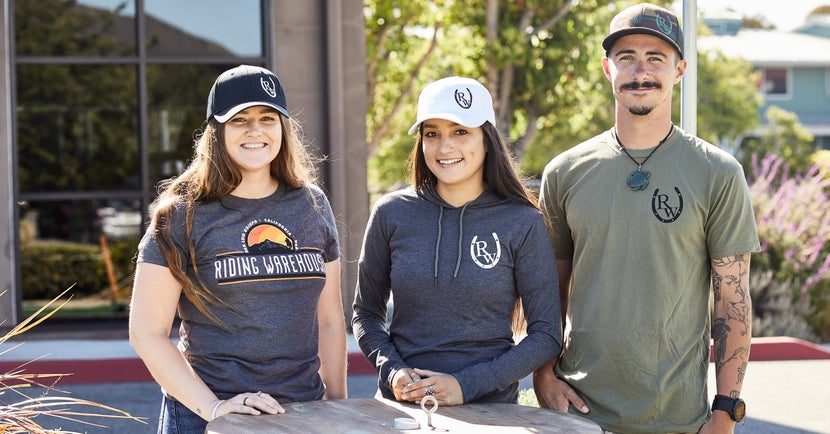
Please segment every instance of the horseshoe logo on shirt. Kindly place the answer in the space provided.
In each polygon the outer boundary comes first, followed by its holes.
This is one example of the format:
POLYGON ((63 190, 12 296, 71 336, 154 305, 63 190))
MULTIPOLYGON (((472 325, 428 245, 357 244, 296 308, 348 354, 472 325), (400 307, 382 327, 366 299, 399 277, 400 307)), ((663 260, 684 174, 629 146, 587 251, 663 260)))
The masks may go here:
POLYGON ((487 240, 479 240, 477 234, 472 240, 470 246, 470 253, 472 259, 476 265, 483 269, 489 269, 495 267, 499 262, 501 254, 501 248, 497 233, 493 232, 492 235, 495 247, 490 245, 487 240))

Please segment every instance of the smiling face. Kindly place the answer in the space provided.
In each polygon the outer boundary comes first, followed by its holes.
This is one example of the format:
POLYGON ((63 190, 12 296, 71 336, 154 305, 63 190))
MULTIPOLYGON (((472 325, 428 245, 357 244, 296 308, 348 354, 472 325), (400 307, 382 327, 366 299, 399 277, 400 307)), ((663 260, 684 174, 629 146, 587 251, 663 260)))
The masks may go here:
POLYGON ((271 162, 277 157, 282 145, 282 126, 278 112, 273 108, 266 106, 254 106, 241 111, 229 119, 224 125, 224 136, 226 149, 232 160, 237 164, 243 175, 261 172, 270 173, 271 162))
POLYGON ((662 39, 651 35, 634 34, 623 37, 616 41, 609 51, 608 56, 602 59, 603 70, 611 83, 619 114, 621 110, 636 116, 646 116, 655 111, 671 114, 671 98, 673 85, 678 83, 682 77, 686 66, 686 61, 680 58, 676 50, 662 39))
POLYGON ((436 187, 438 194, 448 202, 454 205, 463 204, 478 197, 484 190, 483 170, 486 151, 482 127, 471 128, 443 119, 428 119, 423 122, 422 148, 426 164, 429 169, 437 179, 436 187))

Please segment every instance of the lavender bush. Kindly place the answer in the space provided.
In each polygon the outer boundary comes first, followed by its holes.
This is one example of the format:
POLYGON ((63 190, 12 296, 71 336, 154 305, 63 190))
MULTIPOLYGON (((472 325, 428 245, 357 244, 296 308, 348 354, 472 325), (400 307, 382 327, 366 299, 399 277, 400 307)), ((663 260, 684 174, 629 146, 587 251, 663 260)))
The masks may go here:
POLYGON ((757 220, 762 252, 752 257, 752 274, 756 276, 751 285, 756 320, 754 334, 759 336, 786 335, 816 340, 813 333, 822 341, 830 341, 830 239, 830 179, 827 166, 811 165, 806 169, 793 174, 784 159, 774 154, 767 154, 762 160, 753 154, 749 185, 757 220), (812 330, 803 327, 803 319, 809 324, 812 330))

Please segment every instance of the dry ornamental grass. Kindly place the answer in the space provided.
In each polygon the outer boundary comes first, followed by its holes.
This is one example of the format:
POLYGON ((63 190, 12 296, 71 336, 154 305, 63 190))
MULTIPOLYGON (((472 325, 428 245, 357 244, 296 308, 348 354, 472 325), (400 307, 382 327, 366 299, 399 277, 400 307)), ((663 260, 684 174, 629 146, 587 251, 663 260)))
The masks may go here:
MULTIPOLYGON (((72 431, 44 427, 41 423, 52 422, 71 421, 98 427, 106 428, 106 426, 84 420, 88 417, 130 419, 146 424, 143 418, 136 417, 124 411, 88 400, 65 396, 47 396, 50 392, 57 394, 65 394, 69 393, 55 387, 61 378, 70 373, 48 374, 28 373, 27 368, 35 359, 21 364, 13 370, 0 374, 0 433, 6 434, 21 433, 41 434, 64 433, 76 433, 72 431), (41 388, 46 391, 35 398, 24 393, 32 388, 41 388)), ((12 329, 0 338, 0 344, 31 329, 46 320, 71 300, 71 296, 60 304, 56 305, 60 299, 70 291, 70 287, 12 329)), ((21 345, 22 343, 0 352, 0 358, 21 345)), ((5 290, 0 295, 5 295, 5 290)))

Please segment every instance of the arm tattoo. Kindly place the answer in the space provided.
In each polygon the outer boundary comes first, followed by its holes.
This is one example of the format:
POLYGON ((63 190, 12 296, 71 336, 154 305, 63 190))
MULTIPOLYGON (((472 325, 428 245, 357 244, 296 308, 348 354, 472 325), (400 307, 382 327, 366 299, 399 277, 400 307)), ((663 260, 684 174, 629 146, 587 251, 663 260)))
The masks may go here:
MULTIPOLYGON (((738 347, 727 359, 726 355, 727 345, 727 339, 728 333, 731 329, 726 323, 726 319, 722 318, 715 318, 712 329, 712 335, 714 342, 715 354, 714 363, 715 361, 716 372, 720 372, 721 369, 725 364, 742 356, 746 356, 748 352, 746 347, 738 347)), ((739 369, 738 384, 742 383, 746 368, 746 361, 744 361, 739 369)))
POLYGON ((725 291, 732 289, 737 296, 729 302, 729 307, 726 320, 735 320, 744 326, 740 332, 742 336, 746 335, 748 331, 750 314, 747 302, 747 288, 744 287, 742 280, 749 272, 749 268, 747 258, 743 255, 736 255, 734 256, 713 260, 712 278, 715 302, 720 302, 724 297, 725 291))
MULTIPOLYGON (((720 304, 723 308, 714 319, 712 327, 712 336, 714 343, 716 372, 720 372, 722 367, 733 360, 740 360, 741 364, 737 371, 737 384, 741 384, 745 375, 749 350, 748 346, 740 346, 727 356, 727 339, 732 329, 727 322, 737 323, 740 329, 736 330, 740 336, 747 336, 751 328, 751 315, 748 290, 744 282, 748 281, 749 265, 749 255, 745 254, 712 260, 712 281, 715 304, 720 304)), ((736 390, 729 395, 738 394, 736 390)))

